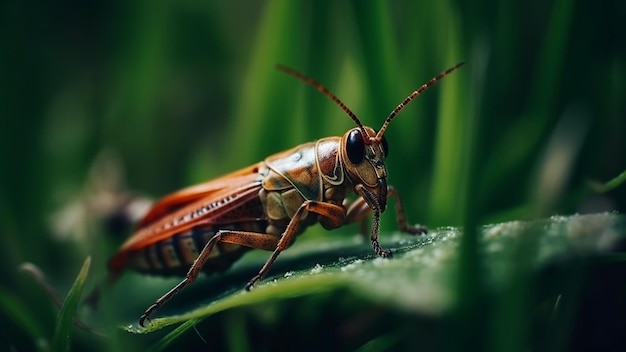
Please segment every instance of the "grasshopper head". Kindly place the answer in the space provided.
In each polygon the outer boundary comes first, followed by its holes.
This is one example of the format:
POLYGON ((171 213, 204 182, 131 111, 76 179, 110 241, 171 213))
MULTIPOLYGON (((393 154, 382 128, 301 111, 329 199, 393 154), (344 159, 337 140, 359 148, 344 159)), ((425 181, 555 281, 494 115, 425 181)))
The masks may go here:
MULTIPOLYGON (((346 132, 342 138, 341 153, 345 168, 350 179, 354 185, 361 184, 373 195, 377 202, 381 212, 385 211, 387 199, 387 172, 385 161, 388 154, 388 145, 384 136, 378 136, 372 128, 365 126, 353 128, 346 132)), ((371 199, 363 198, 372 206, 371 199)))

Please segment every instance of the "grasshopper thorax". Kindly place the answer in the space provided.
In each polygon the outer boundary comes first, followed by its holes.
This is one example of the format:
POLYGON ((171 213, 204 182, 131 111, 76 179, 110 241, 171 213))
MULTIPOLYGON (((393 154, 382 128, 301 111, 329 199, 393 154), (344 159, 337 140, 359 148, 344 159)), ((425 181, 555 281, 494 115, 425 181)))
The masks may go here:
POLYGON ((351 129, 344 134, 341 141, 341 154, 345 170, 349 178, 355 186, 359 184, 363 186, 376 198, 381 211, 385 210, 387 195, 387 172, 385 161, 388 154, 388 145, 384 136, 378 136, 375 130, 366 126, 359 126, 351 129))

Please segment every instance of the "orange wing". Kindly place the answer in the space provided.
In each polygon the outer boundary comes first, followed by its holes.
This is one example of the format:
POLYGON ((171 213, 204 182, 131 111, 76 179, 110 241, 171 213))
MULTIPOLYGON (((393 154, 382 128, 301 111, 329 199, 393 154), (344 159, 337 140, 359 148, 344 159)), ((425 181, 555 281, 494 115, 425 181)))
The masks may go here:
POLYGON ((154 204, 138 225, 139 230, 165 217, 173 212, 201 199, 212 195, 225 189, 230 189, 239 187, 249 180, 250 175, 256 175, 258 171, 258 165, 256 164, 231 173, 210 181, 188 187, 168 195, 164 197, 154 204))
POLYGON ((253 166, 231 173, 214 180, 187 188, 167 196, 157 202, 140 223, 138 230, 123 244, 119 251, 139 249, 169 237, 174 234, 186 231, 198 225, 215 223, 214 219, 231 210, 234 205, 241 204, 241 202, 258 196, 258 192, 261 182, 258 178, 258 165, 253 166))
MULTIPOLYGON (((125 242, 114 256, 109 259, 109 270, 115 276, 125 269, 129 255, 133 252, 182 232, 188 231, 197 226, 223 223, 233 209, 244 205, 258 196, 261 183, 257 173, 258 168, 254 166, 227 175, 206 183, 191 187, 168 196, 156 204, 143 221, 143 225, 125 242), (172 209, 178 209, 163 216, 158 216, 172 209)), ((258 209, 258 214, 249 214, 247 219, 245 214, 238 214, 237 221, 246 221, 257 220, 262 213, 262 209, 258 209)))

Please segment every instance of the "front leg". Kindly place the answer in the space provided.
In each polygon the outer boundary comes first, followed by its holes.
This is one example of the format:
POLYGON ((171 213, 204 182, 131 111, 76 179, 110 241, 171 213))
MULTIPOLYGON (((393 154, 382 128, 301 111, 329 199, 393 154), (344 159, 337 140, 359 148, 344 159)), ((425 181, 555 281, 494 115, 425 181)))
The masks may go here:
MULTIPOLYGON (((370 214, 374 213, 371 234, 371 239, 374 250, 377 254, 384 257, 389 255, 388 251, 381 249, 378 243, 378 233, 380 218, 380 212, 377 208, 377 204, 375 197, 367 195, 367 188, 361 187, 356 189, 361 197, 354 201, 350 206, 347 212, 346 223, 351 223, 359 221, 363 225, 361 231, 365 234, 365 221, 370 214), (371 207, 366 200, 368 196, 370 199, 370 203, 374 204, 374 207, 371 207)), ((412 226, 408 224, 405 213, 403 204, 399 194, 393 186, 388 186, 387 198, 394 198, 395 202, 396 220, 400 231, 410 234, 427 234, 427 229, 422 226, 412 226)))

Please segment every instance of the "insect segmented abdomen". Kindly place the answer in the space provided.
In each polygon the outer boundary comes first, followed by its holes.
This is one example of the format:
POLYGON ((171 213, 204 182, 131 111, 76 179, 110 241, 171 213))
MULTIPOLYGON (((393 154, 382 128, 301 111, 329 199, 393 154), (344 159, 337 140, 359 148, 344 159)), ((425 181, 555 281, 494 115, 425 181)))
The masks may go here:
MULTIPOLYGON (((260 220, 235 223, 195 227, 188 231, 177 234, 163 241, 158 242, 129 254, 128 267, 140 272, 161 275, 185 275, 208 241, 220 230, 237 230, 263 233, 267 227, 267 221, 260 220)), ((209 258, 203 267, 203 271, 208 272, 222 271, 228 268, 247 251, 252 248, 227 243, 217 242, 210 254, 209 258)))

